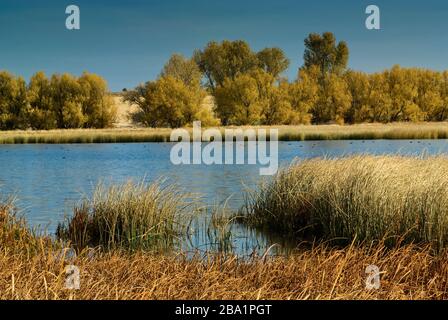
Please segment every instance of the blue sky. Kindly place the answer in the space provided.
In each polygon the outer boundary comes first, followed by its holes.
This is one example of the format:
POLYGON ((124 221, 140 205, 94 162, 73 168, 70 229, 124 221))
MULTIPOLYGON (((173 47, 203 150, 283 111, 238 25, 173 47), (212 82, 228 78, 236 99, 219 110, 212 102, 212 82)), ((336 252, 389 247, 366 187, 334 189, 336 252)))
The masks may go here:
POLYGON ((379 71, 397 64, 443 70, 448 69, 448 0, 416 1, 412 0, 362 1, 346 0, 342 1, 326 0, 301 1, 293 0, 125 0, 70 0, 0 0, 0 70, 6 70, 29 79, 30 75, 37 71, 42 70, 49 74, 56 72, 68 72, 79 75, 85 70, 97 73, 106 78, 112 90, 118 91, 155 78, 170 55, 175 52, 190 56, 195 48, 202 48, 209 40, 244 39, 256 50, 269 46, 282 47, 292 64, 285 75, 293 79, 303 62, 303 41, 310 32, 333 31, 339 40, 346 40, 350 49, 350 68, 370 72, 379 71), (81 30, 71 32, 65 28, 65 7, 71 4, 79 5, 81 12, 81 30), (368 4, 377 4, 381 10, 381 31, 368 31, 364 25, 367 16, 364 12, 368 4))

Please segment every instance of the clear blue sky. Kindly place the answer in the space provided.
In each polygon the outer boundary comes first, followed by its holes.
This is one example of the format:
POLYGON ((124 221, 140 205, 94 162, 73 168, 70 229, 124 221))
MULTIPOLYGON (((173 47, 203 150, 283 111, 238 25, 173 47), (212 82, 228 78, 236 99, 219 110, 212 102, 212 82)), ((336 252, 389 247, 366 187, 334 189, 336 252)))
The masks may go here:
POLYGON ((448 69, 448 0, 428 0, 424 1, 404 0, 341 1, 329 0, 300 1, 296 0, 183 0, 70 0, 0 0, 0 70, 4 69, 28 79, 34 72, 42 70, 49 74, 56 72, 69 72, 79 75, 85 70, 99 74, 107 79, 112 90, 117 91, 125 87, 130 88, 138 84, 155 78, 170 55, 175 52, 190 56, 195 48, 202 48, 209 40, 244 39, 256 50, 269 46, 280 46, 291 60, 291 65, 286 74, 289 78, 295 78, 298 67, 303 63, 303 40, 311 32, 333 31, 338 39, 347 41, 350 49, 350 68, 370 72, 379 71, 398 63, 404 66, 415 66, 443 70, 448 69), (77 4, 81 10, 81 31, 68 31, 65 27, 65 7, 71 4, 77 4), (365 28, 365 7, 370 4, 377 4, 381 10, 381 31, 370 31, 365 28))

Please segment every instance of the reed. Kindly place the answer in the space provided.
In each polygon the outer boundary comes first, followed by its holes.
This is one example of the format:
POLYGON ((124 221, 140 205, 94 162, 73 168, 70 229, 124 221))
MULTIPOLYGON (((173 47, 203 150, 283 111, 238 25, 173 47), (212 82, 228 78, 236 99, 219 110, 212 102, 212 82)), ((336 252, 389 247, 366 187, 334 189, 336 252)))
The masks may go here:
POLYGON ((57 227, 57 237, 62 240, 69 240, 79 251, 87 247, 101 247, 108 250, 120 248, 131 250, 143 249, 148 250, 164 250, 173 247, 177 240, 185 236, 188 232, 188 227, 196 212, 195 201, 188 194, 182 193, 176 185, 162 186, 159 181, 151 184, 127 182, 121 185, 113 185, 108 187, 100 183, 90 199, 86 199, 74 208, 74 214, 57 227))
POLYGON ((52 247, 57 245, 49 238, 44 236, 38 236, 36 230, 28 228, 27 222, 23 216, 21 216, 14 205, 14 199, 10 198, 5 199, 0 196, 0 251, 13 255, 16 254, 23 254, 29 257, 30 256, 38 254, 42 252, 42 248, 47 247, 54 248, 52 247))
POLYGON ((280 172, 272 181, 263 183, 257 191, 250 194, 243 209, 246 223, 254 227, 299 238, 308 237, 333 240, 337 243, 347 244, 354 240, 362 242, 384 240, 386 245, 394 245, 398 243, 428 243, 437 250, 446 247, 448 243, 448 158, 444 156, 427 157, 375 156, 360 155, 336 159, 324 158, 307 160, 298 162, 280 172))
MULTIPOLYGON (((237 257, 230 254, 208 253, 193 255, 182 251, 168 253, 140 250, 131 250, 122 247, 109 250, 83 249, 74 254, 60 242, 37 235, 29 231, 24 220, 17 220, 9 204, 0 206, 0 299, 54 299, 58 300, 75 299, 91 300, 106 299, 217 299, 431 299, 448 299, 448 253, 445 249, 437 254, 428 246, 405 245, 389 248, 380 242, 376 244, 368 243, 357 245, 353 243, 343 248, 336 248, 327 244, 315 244, 298 249, 289 256, 254 255, 248 258, 237 257), (381 273, 379 290, 366 289, 367 265, 377 265, 381 273), (66 289, 67 265, 77 266, 80 272, 80 290, 66 289)), ((226 218, 218 218, 217 224, 228 223, 226 218)))
POLYGON ((182 253, 175 255, 161 255, 142 252, 128 253, 114 251, 93 256, 85 251, 73 257, 62 257, 51 252, 30 258, 25 255, 11 255, 4 251, 0 252, 0 299, 158 299, 288 299, 448 299, 448 254, 432 255, 429 249, 412 246, 388 249, 381 245, 360 247, 352 246, 340 249, 320 245, 287 257, 254 257, 248 260, 242 260, 233 256, 208 255, 191 258, 182 253), (68 290, 64 287, 66 276, 65 269, 66 265, 76 265, 80 271, 80 290, 68 290), (381 273, 379 290, 366 290, 366 267, 371 264, 378 266, 381 273))
POLYGON ((215 206, 211 212, 210 218, 207 217, 205 218, 204 227, 207 231, 207 238, 209 241, 209 247, 212 251, 221 253, 222 254, 233 254, 234 250, 233 242, 234 242, 233 228, 236 220, 236 218, 231 210, 227 209, 227 204, 224 204, 224 206, 215 206))
MULTIPOLYGON (((435 122, 433 123, 404 123, 343 125, 310 125, 288 126, 273 126, 269 127, 263 126, 241 127, 239 128, 270 129, 279 129, 279 141, 329 140, 350 140, 373 139, 448 139, 448 126, 446 122, 435 122)), ((0 144, 57 144, 80 143, 115 143, 138 142, 169 142, 172 129, 166 128, 144 128, 122 129, 75 129, 40 131, 0 131, 0 144)), ((221 126, 221 130, 226 129, 221 126)), ((191 131, 191 127, 186 129, 191 131)))

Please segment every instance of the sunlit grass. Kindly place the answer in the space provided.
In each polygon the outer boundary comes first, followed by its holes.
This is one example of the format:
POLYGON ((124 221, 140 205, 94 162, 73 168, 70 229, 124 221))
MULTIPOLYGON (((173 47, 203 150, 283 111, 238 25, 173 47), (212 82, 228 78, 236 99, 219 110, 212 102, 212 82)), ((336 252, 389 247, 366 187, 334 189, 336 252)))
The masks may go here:
POLYGON ((245 222, 252 226, 288 236, 325 239, 345 244, 355 241, 366 242, 383 240, 387 246, 402 243, 420 243, 429 244, 438 249, 446 247, 448 243, 448 156, 424 157, 380 156, 352 156, 348 158, 303 160, 281 171, 272 181, 262 184, 259 189, 250 196, 244 209, 247 216, 245 222))
POLYGON ((133 253, 118 251, 93 254, 87 250, 75 256, 61 256, 58 252, 49 250, 32 257, 22 254, 11 254, 6 251, 0 251, 0 299, 159 299, 310 299, 448 299, 448 254, 432 255, 428 248, 409 246, 387 249, 383 245, 358 247, 353 246, 340 249, 319 245, 287 257, 254 257, 243 260, 235 256, 205 255, 192 258, 182 253, 175 255, 159 255, 140 251, 133 253), (367 290, 365 268, 371 264, 378 266, 381 273, 379 290, 367 290), (80 271, 80 290, 66 290, 65 283, 67 265, 76 265, 80 271))
POLYGON ((98 185, 91 199, 84 199, 80 205, 75 207, 73 215, 69 216, 66 222, 58 225, 57 236, 62 240, 68 240, 79 250, 89 247, 101 247, 107 250, 121 248, 132 250, 140 249, 161 251, 173 248, 177 241, 187 236, 188 228, 198 211, 198 204, 189 195, 181 192, 176 185, 162 186, 158 183, 151 184, 127 182, 121 185, 114 185, 107 187, 102 184, 98 185))
MULTIPOLYGON (((327 140, 349 140, 372 139, 448 139, 448 122, 435 123, 403 123, 381 124, 365 124, 341 126, 337 125, 319 125, 252 127, 238 127, 242 128, 251 128, 258 129, 262 128, 279 130, 279 140, 284 141, 327 140)), ((124 129, 76 129, 41 131, 0 131, 0 144, 32 144, 39 143, 43 144, 82 143, 158 142, 169 142, 172 129, 166 128, 146 128, 124 129)), ((186 129, 192 131, 191 127, 186 129)), ((221 126, 221 130, 226 129, 221 126)))
POLYGON ((52 248, 58 245, 56 242, 52 242, 50 238, 43 236, 38 236, 38 233, 34 230, 29 228, 25 219, 17 211, 12 198, 3 199, 0 193, 0 250, 1 252, 13 255, 24 255, 29 257, 42 252, 43 248, 52 248))

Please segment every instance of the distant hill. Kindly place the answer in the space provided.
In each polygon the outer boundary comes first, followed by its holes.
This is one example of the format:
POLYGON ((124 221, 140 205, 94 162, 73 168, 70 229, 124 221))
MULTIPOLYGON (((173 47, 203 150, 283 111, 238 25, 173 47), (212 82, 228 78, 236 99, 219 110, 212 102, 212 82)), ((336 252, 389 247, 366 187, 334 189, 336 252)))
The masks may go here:
MULTIPOLYGON (((129 103, 123 101, 123 92, 116 92, 111 94, 117 107, 117 119, 115 123, 114 122, 114 127, 119 128, 139 128, 144 126, 138 123, 134 120, 140 111, 138 106, 129 104, 129 103)), ((210 95, 203 99, 202 107, 213 111, 214 103, 214 97, 210 95)))

